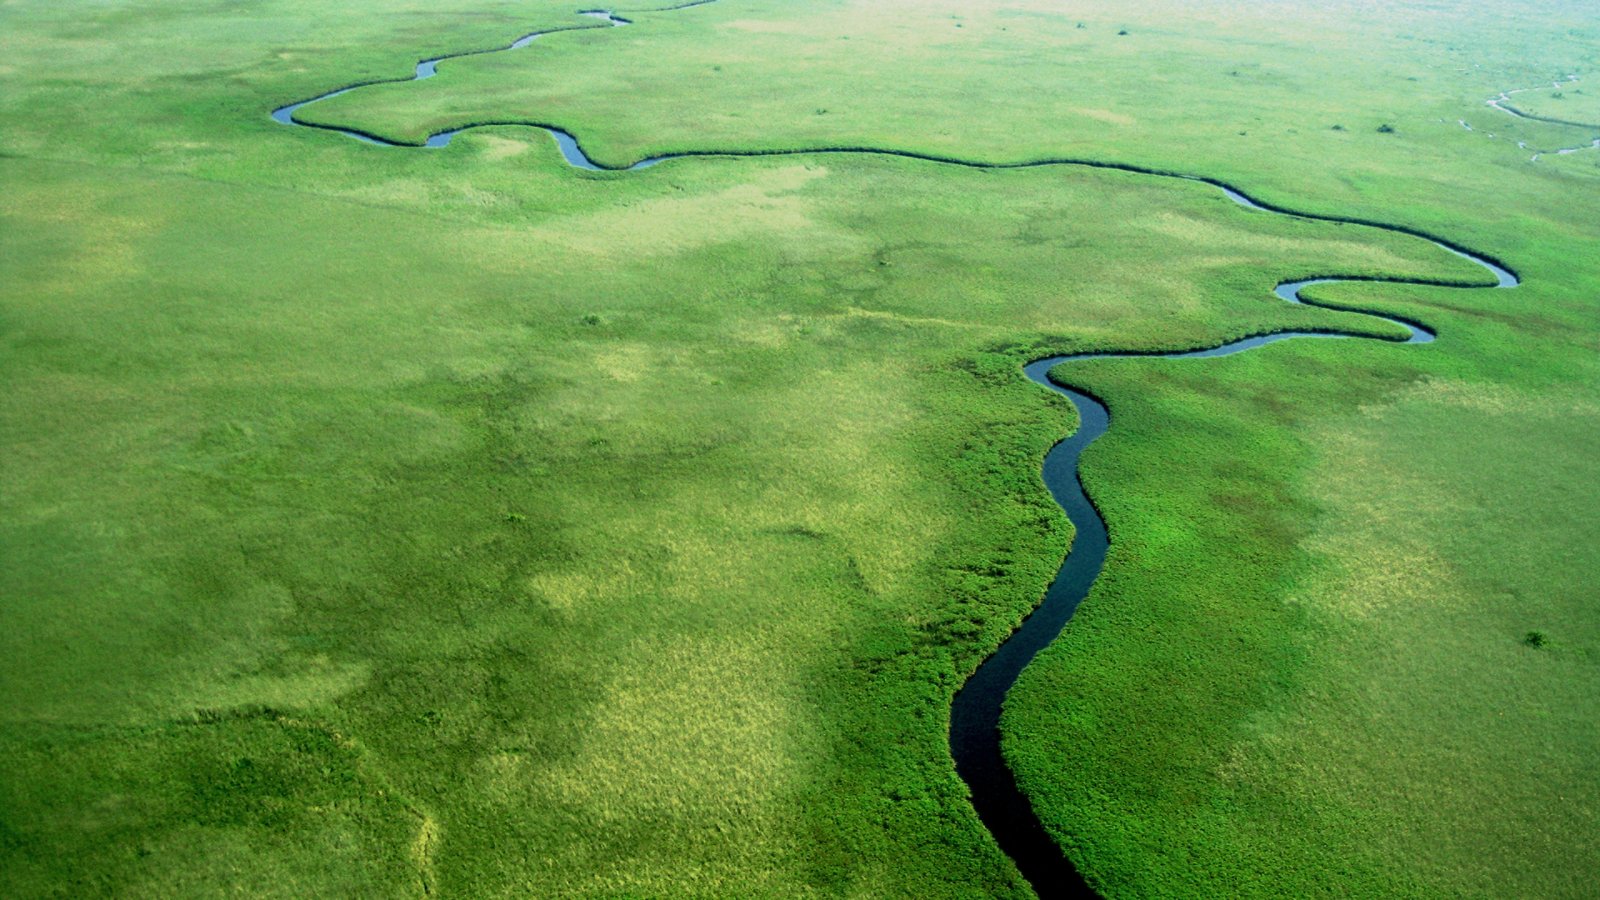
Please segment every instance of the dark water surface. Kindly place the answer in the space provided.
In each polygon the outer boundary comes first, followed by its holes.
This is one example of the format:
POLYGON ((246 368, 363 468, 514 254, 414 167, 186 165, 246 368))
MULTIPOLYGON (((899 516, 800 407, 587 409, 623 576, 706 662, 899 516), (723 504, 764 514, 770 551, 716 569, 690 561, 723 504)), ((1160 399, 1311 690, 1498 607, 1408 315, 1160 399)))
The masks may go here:
MULTIPOLYGON (((1022 370, 1028 379, 1071 400, 1080 416, 1080 428, 1047 451, 1042 472, 1044 483, 1073 524, 1075 535, 1070 551, 1040 603, 1015 632, 978 667, 955 696, 951 710, 950 747, 957 772, 969 787, 974 808, 997 842, 1041 897, 1094 896, 1092 891, 1045 830, 1017 786, 1001 752, 999 722, 1005 696, 1029 662, 1059 635, 1098 577, 1109 547, 1106 526, 1077 477, 1080 455, 1111 426, 1107 408, 1095 398, 1051 379, 1050 374, 1058 365, 1110 358, 1194 359, 1227 356, 1285 340, 1369 338, 1353 331, 1281 331, 1239 339, 1216 347, 1161 352, 1115 351, 1046 357, 1029 363, 1022 370)), ((1500 263, 1455 244, 1411 228, 1374 221, 1304 213, 1260 202, 1234 187, 1211 178, 1099 160, 1063 158, 1014 163, 996 163, 870 147, 827 147, 742 151, 701 150, 646 158, 623 167, 600 165, 588 157, 573 134, 554 125, 520 121, 482 122, 433 133, 421 144, 401 143, 356 130, 297 121, 294 113, 307 105, 370 85, 433 78, 440 63, 456 58, 525 48, 542 35, 588 27, 623 26, 631 23, 604 10, 583 11, 607 25, 570 27, 528 34, 501 48, 420 59, 412 77, 350 85, 272 110, 271 117, 279 123, 334 132, 366 143, 394 148, 444 148, 459 133, 475 128, 512 125, 542 129, 554 139, 564 159, 575 168, 596 171, 633 171, 678 158, 840 154, 888 155, 972 168, 1008 169, 1069 166, 1106 169, 1205 183, 1240 205, 1262 213, 1323 221, 1340 221, 1413 236, 1483 267, 1502 289, 1517 286, 1518 277, 1500 263)), ((1273 293, 1286 302, 1319 305, 1300 296, 1307 286, 1357 280, 1382 283, 1418 283, 1407 279, 1318 277, 1278 284, 1273 293)), ((1421 323, 1373 312, 1341 310, 1351 315, 1386 320, 1407 329, 1409 336, 1397 343, 1420 344, 1435 341, 1436 333, 1421 323)), ((1429 282, 1458 288, 1488 288, 1488 284, 1429 282)), ((702 5, 714 0, 696 0, 670 9, 702 5)))

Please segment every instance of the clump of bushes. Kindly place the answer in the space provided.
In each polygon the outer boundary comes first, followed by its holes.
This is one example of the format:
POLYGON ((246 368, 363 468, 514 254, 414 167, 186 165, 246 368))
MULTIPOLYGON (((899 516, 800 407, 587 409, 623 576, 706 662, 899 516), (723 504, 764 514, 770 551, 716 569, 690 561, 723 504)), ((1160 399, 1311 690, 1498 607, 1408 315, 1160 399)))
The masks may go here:
POLYGON ((1544 647, 1548 640, 1546 635, 1542 632, 1535 630, 1527 632, 1523 640, 1524 644, 1532 648, 1537 649, 1544 647))
POLYGON ((1395 130, 1392 125, 1386 123, 1382 124, 1376 129, 1378 133, 1385 133, 1383 134, 1393 133, 1395 130))

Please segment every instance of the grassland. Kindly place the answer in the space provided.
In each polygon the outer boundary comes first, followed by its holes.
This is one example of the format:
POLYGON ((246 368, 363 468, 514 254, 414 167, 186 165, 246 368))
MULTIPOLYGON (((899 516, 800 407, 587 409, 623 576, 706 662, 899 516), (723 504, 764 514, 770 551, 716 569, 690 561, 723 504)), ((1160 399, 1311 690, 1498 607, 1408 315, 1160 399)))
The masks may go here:
MULTIPOLYGON (((1272 300, 1273 281, 1317 271, 1470 279, 1472 267, 1410 238, 1244 212, 1204 186, 1080 169, 985 172, 868 157, 680 161, 628 175, 573 173, 543 137, 515 127, 471 134, 445 152, 393 152, 271 124, 265 110, 344 82, 404 74, 416 58, 582 21, 557 4, 272 2, 199 11, 180 3, 73 8, 24 0, 3 5, 3 370, 0 879, 6 894, 1012 895, 1026 890, 967 808, 943 744, 949 694, 1037 598, 1070 538, 1037 481, 1037 460, 1071 414, 1021 378, 1017 363, 1048 351, 1201 345, 1272 328, 1350 325, 1350 317, 1272 300)), ((436 80, 345 95, 305 113, 403 138, 488 116, 559 122, 613 164, 659 151, 870 144, 999 160, 1074 154, 1221 176, 1284 205, 1432 228, 1506 259, 1527 283, 1505 292, 1341 285, 1327 299, 1421 318, 1441 332, 1429 348, 1328 340, 1202 364, 1108 361, 1069 373, 1111 403, 1116 425, 1085 465, 1113 532, 1108 574, 1065 637, 1030 670, 1007 711, 1008 752, 1047 824, 1108 894, 1582 894, 1596 854, 1596 537, 1596 157, 1540 161, 1455 124, 1500 89, 1593 64, 1596 34, 1577 3, 1530 21, 1514 5, 1301 10, 1297 20, 1235 7, 1087 7, 1072 19, 1038 6, 725 2, 444 66, 436 80)))

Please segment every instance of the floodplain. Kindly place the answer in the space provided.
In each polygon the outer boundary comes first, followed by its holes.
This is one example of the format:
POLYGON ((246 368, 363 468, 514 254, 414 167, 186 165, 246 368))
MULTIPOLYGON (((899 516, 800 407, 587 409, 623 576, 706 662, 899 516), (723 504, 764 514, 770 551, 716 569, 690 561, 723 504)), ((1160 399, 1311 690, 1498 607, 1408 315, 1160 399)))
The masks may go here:
POLYGON ((552 2, 0 4, 6 59, 0 69, 0 341, 0 555, 0 887, 8 895, 1028 896, 1030 888, 974 815, 946 745, 952 694, 1038 602, 1073 536, 1038 476, 1044 451, 1076 426, 1070 407, 1022 377, 1023 363, 1061 352, 1194 349, 1279 329, 1356 331, 1377 338, 1284 342, 1224 360, 1084 360, 1055 374, 1107 402, 1113 429, 1084 456, 1082 478, 1111 530, 1108 564, 1078 614, 1012 690, 1003 722, 1006 756, 1041 822, 1103 895, 1583 896, 1600 861, 1600 608, 1600 354, 1600 149, 1528 159, 1576 132, 1484 107, 1500 91, 1578 75, 1557 98, 1524 94, 1528 112, 1572 108, 1600 89, 1600 32, 1584 4, 1289 4, 1091 4, 724 0, 672 11, 619 10, 619 29, 552 2), (1416 347, 1381 319, 1275 299, 1278 282, 1318 275, 1484 284, 1483 270, 1407 233, 1246 210, 1204 183, 1077 165, 995 170, 861 153, 675 159, 637 172, 575 171, 543 132, 513 124, 464 132, 443 150, 380 146, 271 121, 270 110, 352 83, 408 77, 416 61, 561 27, 518 51, 446 61, 428 81, 374 85, 303 108, 300 118, 406 142, 479 121, 555 124, 608 167, 666 153, 870 148, 995 164, 1059 158, 1217 178, 1277 207, 1428 232, 1500 261, 1522 277, 1514 290, 1347 282, 1308 289, 1318 302, 1424 322, 1439 339, 1416 347))

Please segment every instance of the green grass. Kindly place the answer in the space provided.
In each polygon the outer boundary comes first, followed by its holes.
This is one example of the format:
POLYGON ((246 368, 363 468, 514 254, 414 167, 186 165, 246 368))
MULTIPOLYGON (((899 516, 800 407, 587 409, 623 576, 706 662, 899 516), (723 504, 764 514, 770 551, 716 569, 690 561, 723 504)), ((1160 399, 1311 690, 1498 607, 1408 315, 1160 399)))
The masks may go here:
MULTIPOLYGON (((1203 185, 1078 168, 983 173, 906 160, 846 156, 677 161, 637 174, 578 174, 525 128, 476 133, 437 153, 385 151, 268 121, 266 110, 348 81, 405 74, 416 58, 585 21, 555 3, 345 4, 330 12, 285 0, 242 7, 4 5, 0 361, 8 391, 0 409, 0 685, 0 882, 6 894, 1016 895, 1026 890, 969 810, 944 748, 950 693, 1037 599, 1069 540, 1036 469, 1071 413, 1021 377, 1018 363, 1049 351, 1202 345, 1272 328, 1389 327, 1270 298, 1274 281, 1315 272, 1473 279, 1479 271, 1412 238, 1246 212, 1203 185)), ((1490 6, 1438 33, 1448 10, 1254 12, 1228 7, 864 6, 729 1, 549 38, 518 54, 447 62, 436 80, 349 94, 305 113, 406 138, 487 115, 563 123, 609 163, 672 149, 870 144, 996 160, 1079 155, 1225 177, 1275 203, 1432 229, 1502 257, 1528 279, 1514 292, 1350 284, 1320 290, 1327 301, 1386 308, 1439 327, 1436 345, 1321 340, 1208 363, 1107 362, 1062 373, 1110 401, 1116 425, 1087 463, 1115 541, 1106 577, 1064 638, 1030 669, 1007 711, 1008 752, 1049 826, 1108 893, 1583 894, 1595 822, 1595 502, 1594 158, 1541 160, 1456 125, 1496 92, 1593 59, 1594 31, 1578 4, 1533 21, 1490 6)))

